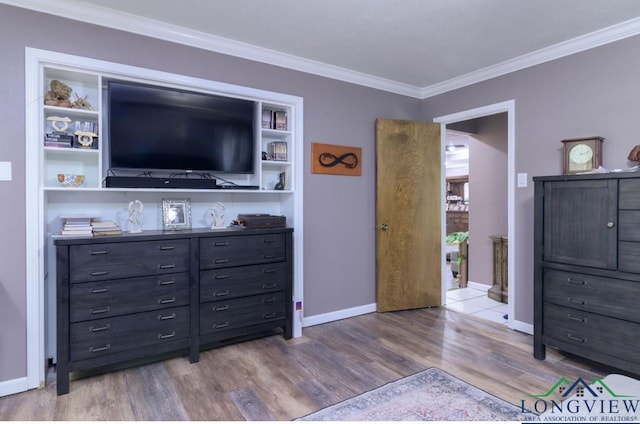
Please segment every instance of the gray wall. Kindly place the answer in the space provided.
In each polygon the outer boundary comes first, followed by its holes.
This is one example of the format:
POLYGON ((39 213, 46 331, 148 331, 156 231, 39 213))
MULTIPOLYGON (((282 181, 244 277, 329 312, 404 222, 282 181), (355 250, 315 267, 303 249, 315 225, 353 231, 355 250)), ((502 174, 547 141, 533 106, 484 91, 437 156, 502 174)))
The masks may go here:
POLYGON ((0 106, 0 160, 13 163, 13 182, 0 182, 0 193, 10 207, 0 208, 0 222, 5 223, 0 250, 0 382, 26 376, 25 236, 25 121, 24 64, 25 46, 55 51, 300 96, 304 98, 304 157, 310 159, 304 165, 305 315, 310 316, 375 303, 374 228, 375 191, 374 180, 375 169, 374 128, 375 118, 418 119, 421 101, 329 79, 187 47, 46 15, 0 4, 0 75, 2 99, 0 106), (362 147, 362 177, 323 176, 310 173, 311 141, 362 147))
POLYGON ((507 113, 503 113, 476 119, 476 133, 471 135, 474 139, 470 144, 469 174, 470 200, 469 225, 470 236, 469 251, 469 280, 478 283, 491 285, 493 280, 493 250, 490 236, 501 235, 507 236, 508 226, 507 218, 508 204, 508 193, 507 180, 508 174, 507 141, 507 113))
POLYGON ((639 143, 636 126, 640 109, 640 85, 637 71, 640 67, 640 36, 627 39, 523 70, 425 100, 423 118, 429 119, 508 100, 515 99, 515 172, 529 174, 529 187, 517 188, 515 200, 516 238, 515 255, 518 266, 515 277, 518 287, 517 296, 514 300, 516 308, 515 319, 532 324, 533 310, 533 195, 532 176, 561 174, 561 139, 598 135, 607 138, 603 145, 603 163, 606 168, 625 168, 633 165, 626 158, 630 150, 639 143))

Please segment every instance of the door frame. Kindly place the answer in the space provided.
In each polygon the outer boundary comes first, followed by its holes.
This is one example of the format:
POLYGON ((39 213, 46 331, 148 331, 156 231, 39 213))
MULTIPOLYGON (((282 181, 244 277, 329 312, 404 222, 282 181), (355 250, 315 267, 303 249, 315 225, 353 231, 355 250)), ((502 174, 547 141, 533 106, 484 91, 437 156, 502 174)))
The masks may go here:
MULTIPOLYGON (((432 122, 441 123, 441 161, 445 163, 446 141, 446 125, 458 122, 507 112, 508 182, 508 194, 507 198, 508 212, 508 229, 507 233, 508 241, 508 299, 508 327, 513 330, 515 326, 515 304, 517 289, 514 279, 517 259, 515 255, 516 237, 515 194, 515 99, 505 101, 455 113, 434 118, 432 122)), ((447 291, 445 277, 446 279, 446 252, 443 248, 441 258, 443 282, 442 287, 442 304, 446 306, 446 295, 447 291)), ((445 199, 444 194, 441 200, 442 226, 442 241, 446 236, 446 220, 445 199)), ((443 165, 441 179, 442 193, 446 193, 446 170, 443 165)))

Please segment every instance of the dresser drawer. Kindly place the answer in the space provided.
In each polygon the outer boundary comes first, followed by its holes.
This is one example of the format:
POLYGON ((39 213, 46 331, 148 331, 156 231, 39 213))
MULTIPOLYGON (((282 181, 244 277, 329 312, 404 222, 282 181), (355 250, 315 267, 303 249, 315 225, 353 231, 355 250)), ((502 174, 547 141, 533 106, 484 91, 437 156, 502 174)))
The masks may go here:
POLYGON ((233 299, 226 301, 212 302, 200 305, 200 334, 206 334, 279 320, 285 319, 286 313, 286 294, 281 292, 271 294, 233 299))
POLYGON ((592 312, 632 321, 640 322, 640 316, 637 312, 637 306, 640 302, 640 283, 631 281, 614 279, 584 274, 544 269, 544 301, 585 311, 592 312))
POLYGON ((156 276, 104 281, 70 285, 70 322, 76 322, 86 320, 103 318, 120 315, 185 305, 189 305, 189 273, 181 273, 177 274, 167 274, 156 276))
POLYGON ((155 311, 76 323, 70 326, 70 357, 72 361, 92 358, 128 350, 189 338, 189 306, 172 308, 155 311))
POLYGON ((252 295, 285 290, 287 282, 286 263, 273 263, 263 265, 227 268, 202 271, 200 273, 200 302, 206 302, 243 296, 252 295))
POLYGON ((170 273, 189 271, 189 240, 168 240, 166 241, 159 241, 78 245, 70 247, 70 282, 75 283, 170 273))
POLYGON ((259 263, 282 262, 286 260, 285 234, 267 234, 264 235, 219 237, 211 238, 204 238, 200 240, 200 269, 208 269, 246 265, 259 263))
POLYGON ((546 303, 544 306, 545 312, 543 331, 546 343, 553 345, 553 339, 591 351, 602 353, 628 361, 635 362, 640 361, 640 348, 637 341, 640 336, 640 325, 636 323, 546 303))

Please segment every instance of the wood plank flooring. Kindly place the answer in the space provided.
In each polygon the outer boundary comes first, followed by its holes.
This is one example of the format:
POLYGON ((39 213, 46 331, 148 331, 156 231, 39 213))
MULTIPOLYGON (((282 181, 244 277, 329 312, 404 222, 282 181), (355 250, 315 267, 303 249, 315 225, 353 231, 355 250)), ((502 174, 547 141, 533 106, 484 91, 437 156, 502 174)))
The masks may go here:
POLYGON ((546 361, 538 361, 532 357, 532 337, 494 323, 441 308, 434 308, 380 314, 374 313, 303 329, 303 337, 287 341, 278 335, 202 352, 198 363, 190 364, 187 357, 179 357, 95 376, 72 379, 69 394, 56 397, 55 377, 44 388, 0 398, 0 420, 42 421, 47 420, 128 420, 254 420, 265 421, 294 419, 424 369, 435 366, 463 380, 516 405, 529 394, 546 392, 560 377, 592 379, 620 371, 548 349, 546 361))

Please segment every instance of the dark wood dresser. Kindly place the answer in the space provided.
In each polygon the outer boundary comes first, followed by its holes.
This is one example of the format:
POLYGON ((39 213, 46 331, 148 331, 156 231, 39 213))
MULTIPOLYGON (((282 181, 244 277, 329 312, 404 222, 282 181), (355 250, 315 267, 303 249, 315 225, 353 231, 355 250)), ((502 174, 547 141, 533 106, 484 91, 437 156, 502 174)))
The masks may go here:
POLYGON ((640 301, 640 175, 629 173, 535 177, 535 197, 534 356, 538 359, 545 359, 545 346, 552 347, 638 374, 640 370, 640 315, 637 308, 640 301))
POLYGON ((263 230, 233 229, 219 231, 206 229, 169 232, 155 231, 117 236, 56 239, 57 323, 57 394, 69 393, 69 372, 92 369, 139 359, 152 359, 166 353, 188 353, 192 362, 198 361, 199 351, 206 347, 213 347, 274 333, 274 329, 281 329, 286 339, 292 338, 292 229, 284 228, 263 230))

